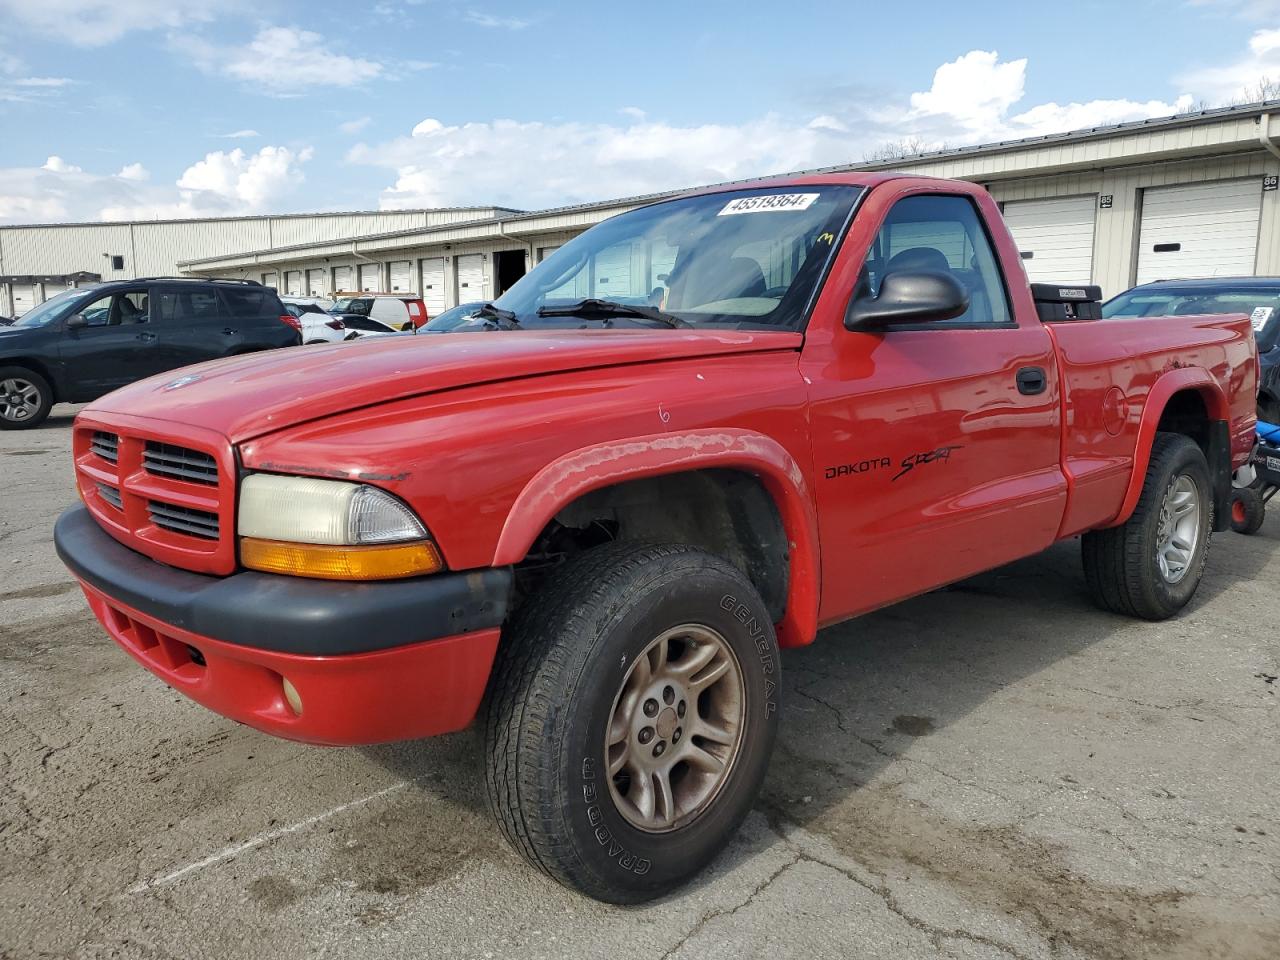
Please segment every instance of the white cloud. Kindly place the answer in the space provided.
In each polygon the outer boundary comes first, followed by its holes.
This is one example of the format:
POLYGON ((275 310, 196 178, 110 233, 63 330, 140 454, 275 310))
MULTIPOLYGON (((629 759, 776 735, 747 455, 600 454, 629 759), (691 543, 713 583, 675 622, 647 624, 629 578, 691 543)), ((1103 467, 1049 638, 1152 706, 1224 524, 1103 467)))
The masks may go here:
POLYGON ((19 87, 52 89, 64 87, 73 83, 72 79, 61 77, 25 77, 11 81, 13 85, 19 87))
POLYGON ((475 10, 469 10, 464 15, 463 19, 471 24, 488 28, 499 28, 511 30, 523 30, 531 24, 530 20, 511 17, 501 17, 475 10))
POLYGON ((241 129, 229 133, 216 135, 220 139, 246 139, 257 138, 261 136, 259 132, 253 129, 241 129))
POLYGON ((1248 52, 1241 56, 1231 58, 1227 66, 1207 68, 1189 72, 1182 77, 1182 82, 1195 89, 1210 101, 1231 100, 1245 96, 1247 89, 1265 77, 1280 81, 1280 28, 1260 29, 1252 34, 1248 44, 1248 52))
POLYGON ((770 114, 738 124, 675 125, 648 119, 639 108, 623 110, 630 123, 521 122, 509 119, 448 125, 428 116, 407 135, 380 144, 359 144, 348 152, 348 161, 387 168, 395 180, 381 195, 381 205, 390 208, 491 202, 530 208, 634 194, 859 161, 879 144, 908 140, 926 145, 965 145, 1031 136, 1171 114, 1191 105, 1185 95, 1172 102, 1115 100, 1029 105, 1018 111, 1025 98, 1027 60, 1001 60, 997 52, 974 50, 938 67, 929 90, 916 92, 895 104, 856 102, 807 116, 770 114), (518 162, 520 158, 537 158, 537 164, 518 162))
POLYGON ((304 179, 302 168, 311 158, 313 150, 268 146, 252 154, 241 150, 211 152, 188 168, 176 182, 156 184, 149 182, 150 174, 140 163, 128 164, 115 174, 90 173, 54 155, 41 167, 0 168, 0 222, 78 221, 216 216, 267 212, 281 208, 304 179))
POLYGON ((217 151, 207 154, 205 158, 189 167, 177 181, 178 188, 189 192, 195 197, 204 195, 248 209, 262 209, 271 199, 289 192, 303 180, 299 167, 311 159, 313 152, 309 147, 296 152, 286 147, 265 146, 254 155, 237 148, 229 152, 217 151))
POLYGON ((850 158, 849 140, 771 115, 744 124, 677 127, 651 121, 627 125, 524 122, 509 120, 448 126, 431 117, 419 122, 410 135, 375 146, 358 145, 349 152, 350 161, 393 169, 397 182, 382 193, 381 204, 387 208, 494 202, 529 207, 639 193, 798 168, 815 163, 835 163, 850 158), (536 163, 513 163, 513 158, 538 158, 536 163))
POLYGON ((346 134, 355 134, 366 128, 373 120, 370 116, 363 116, 339 124, 339 131, 346 134))
POLYGON ((328 51, 324 37, 314 32, 292 27, 267 26, 260 29, 251 41, 241 46, 221 46, 193 36, 171 36, 170 43, 179 53, 188 56, 204 72, 224 75, 241 82, 253 89, 276 95, 298 94, 318 87, 352 87, 382 76, 386 68, 379 62, 328 51))
POLYGON ((80 167, 70 164, 65 161, 61 157, 54 155, 50 155, 41 169, 57 173, 79 173, 83 171, 80 167))
MULTIPOLYGON (((0 21, 5 20, 83 47, 92 47, 110 44, 128 32, 161 28, 176 28, 196 22, 213 20, 214 12, 208 0, 0 0, 0 21)), ((217 13, 226 13, 241 4, 219 1, 217 13)))
POLYGON ((633 106, 624 106, 619 109, 617 113, 638 121, 643 121, 647 116, 647 112, 639 107, 633 106))

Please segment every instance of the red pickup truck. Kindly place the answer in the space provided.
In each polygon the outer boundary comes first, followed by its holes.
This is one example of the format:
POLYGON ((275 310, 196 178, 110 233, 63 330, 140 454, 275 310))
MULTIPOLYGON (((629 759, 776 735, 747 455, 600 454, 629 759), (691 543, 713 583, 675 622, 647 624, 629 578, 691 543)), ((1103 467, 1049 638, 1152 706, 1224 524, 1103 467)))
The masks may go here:
POLYGON ((1211 533, 1226 524, 1231 472, 1248 458, 1254 429, 1257 358, 1247 316, 1097 320, 1097 288, 1028 287, 1016 248, 990 195, 969 183, 852 172, 722 187, 639 208, 598 225, 558 250, 479 316, 488 330, 248 356, 194 366, 120 389, 82 410, 73 429, 79 504, 59 518, 55 543, 106 631, 142 665, 200 704, 270 734, 321 744, 364 744, 459 731, 482 713, 490 805, 512 846, 548 874, 599 899, 633 903, 665 892, 710 861, 747 813, 762 783, 780 717, 780 649, 811 643, 821 628, 1081 536, 1085 580, 1094 600, 1112 612, 1159 620, 1183 608, 1200 582, 1211 533))

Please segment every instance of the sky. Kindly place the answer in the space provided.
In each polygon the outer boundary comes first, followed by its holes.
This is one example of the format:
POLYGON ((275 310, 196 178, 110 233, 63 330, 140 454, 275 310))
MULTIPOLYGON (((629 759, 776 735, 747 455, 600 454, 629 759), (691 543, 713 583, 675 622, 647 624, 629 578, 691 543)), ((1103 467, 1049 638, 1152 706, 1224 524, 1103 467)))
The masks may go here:
POLYGON ((1121 122, 1240 101, 1262 77, 1280 81, 1280 0, 1123 0, 1051 4, 981 0, 940 3, 793 2, 783 5, 724 0, 646 0, 642 3, 456 0, 0 0, 0 224, 479 205, 537 209, 868 159, 887 143, 956 147, 1121 122))

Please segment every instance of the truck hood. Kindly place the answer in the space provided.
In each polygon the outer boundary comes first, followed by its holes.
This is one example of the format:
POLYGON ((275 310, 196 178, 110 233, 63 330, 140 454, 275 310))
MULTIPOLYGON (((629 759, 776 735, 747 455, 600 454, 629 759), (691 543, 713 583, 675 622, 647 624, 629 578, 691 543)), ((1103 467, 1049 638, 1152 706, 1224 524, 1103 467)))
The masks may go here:
POLYGON ((425 337, 381 337, 324 346, 294 347, 193 365, 128 385, 94 402, 87 410, 97 414, 122 414, 193 425, 220 432, 237 444, 276 430, 355 409, 464 386, 584 369, 730 354, 800 348, 801 333, 718 330, 593 330, 464 333, 425 337))

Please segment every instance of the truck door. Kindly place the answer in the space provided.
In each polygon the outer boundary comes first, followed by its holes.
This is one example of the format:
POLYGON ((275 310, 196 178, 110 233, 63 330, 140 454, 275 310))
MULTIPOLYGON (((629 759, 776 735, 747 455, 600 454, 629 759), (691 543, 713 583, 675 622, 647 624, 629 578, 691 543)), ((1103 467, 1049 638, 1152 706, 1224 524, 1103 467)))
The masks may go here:
MULTIPOLYGON (((874 294, 885 275, 895 271, 940 271, 952 274, 970 293, 969 311, 955 319, 856 333, 839 328, 827 344, 818 336, 806 345, 801 365, 811 389, 811 423, 823 564, 822 619, 827 622, 892 602, 1041 550, 1053 541, 1064 511, 1065 481, 1059 466, 1060 412, 1052 344, 1036 317, 1014 318, 1001 269, 978 209, 968 196, 919 193, 900 197, 888 207, 864 262, 862 276, 874 294)), ((876 215, 870 202, 862 215, 876 215)))

